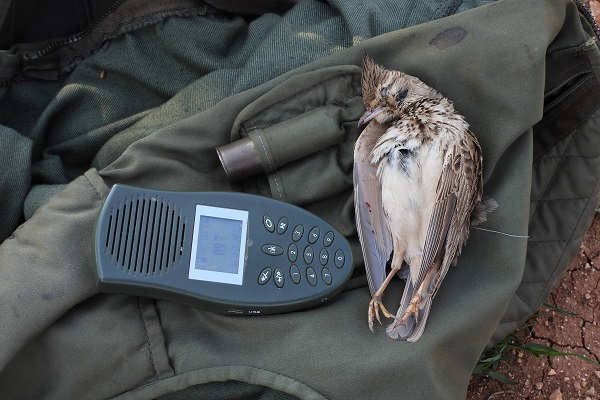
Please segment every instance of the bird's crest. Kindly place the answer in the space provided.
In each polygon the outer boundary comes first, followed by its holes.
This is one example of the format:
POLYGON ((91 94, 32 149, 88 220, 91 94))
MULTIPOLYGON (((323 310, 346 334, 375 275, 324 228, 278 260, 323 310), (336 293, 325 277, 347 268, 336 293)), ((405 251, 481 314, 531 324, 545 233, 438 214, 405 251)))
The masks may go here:
POLYGON ((365 53, 363 57, 362 86, 363 100, 365 104, 370 104, 376 99, 379 83, 383 81, 386 71, 383 67, 375 63, 373 59, 365 53))

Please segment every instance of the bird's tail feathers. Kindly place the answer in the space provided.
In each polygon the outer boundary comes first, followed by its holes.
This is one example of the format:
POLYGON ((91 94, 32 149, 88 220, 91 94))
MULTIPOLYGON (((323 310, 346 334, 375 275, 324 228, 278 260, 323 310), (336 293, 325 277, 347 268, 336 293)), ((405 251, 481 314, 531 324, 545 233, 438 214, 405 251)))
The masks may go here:
POLYGON ((433 281, 427 286, 422 294, 422 298, 417 318, 414 314, 409 315, 406 319, 404 324, 399 323, 410 303, 416 291, 415 287, 409 278, 406 283, 404 291, 396 317, 396 320, 387 327, 386 331, 389 337, 395 340, 404 340, 410 342, 416 342, 421 336, 424 330, 430 312, 435 286, 433 281))

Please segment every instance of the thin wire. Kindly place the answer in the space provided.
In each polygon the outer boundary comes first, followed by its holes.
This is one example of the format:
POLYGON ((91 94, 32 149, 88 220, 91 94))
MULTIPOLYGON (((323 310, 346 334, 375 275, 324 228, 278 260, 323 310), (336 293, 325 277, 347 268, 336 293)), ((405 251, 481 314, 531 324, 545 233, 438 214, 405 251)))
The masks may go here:
POLYGON ((502 232, 494 230, 482 228, 480 227, 472 227, 472 229, 482 230, 483 231, 500 234, 503 235, 510 237, 519 238, 529 238, 529 235, 515 235, 502 232))

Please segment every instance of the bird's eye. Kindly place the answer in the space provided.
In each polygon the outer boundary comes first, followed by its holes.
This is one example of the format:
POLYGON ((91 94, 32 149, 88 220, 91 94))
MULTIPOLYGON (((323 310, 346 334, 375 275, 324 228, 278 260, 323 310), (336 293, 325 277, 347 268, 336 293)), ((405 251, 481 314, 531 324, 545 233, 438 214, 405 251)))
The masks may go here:
POLYGON ((381 95, 382 97, 386 97, 388 93, 388 88, 386 87, 382 87, 381 91, 381 95))
POLYGON ((396 94, 395 99, 396 102, 401 103, 406 97, 408 93, 408 89, 402 89, 396 94))

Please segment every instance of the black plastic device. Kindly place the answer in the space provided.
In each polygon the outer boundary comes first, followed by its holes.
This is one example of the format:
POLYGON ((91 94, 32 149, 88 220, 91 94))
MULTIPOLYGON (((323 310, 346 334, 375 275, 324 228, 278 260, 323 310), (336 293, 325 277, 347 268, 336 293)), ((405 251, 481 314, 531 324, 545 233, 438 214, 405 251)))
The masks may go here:
POLYGON ((222 192, 175 192, 150 190, 117 184, 112 188, 102 209, 96 230, 97 283, 101 292, 121 293, 172 300, 219 313, 246 315, 257 315, 287 312, 311 307, 325 302, 341 291, 352 272, 353 262, 350 246, 344 236, 332 226, 315 215, 299 207, 264 197, 240 193, 222 192))

